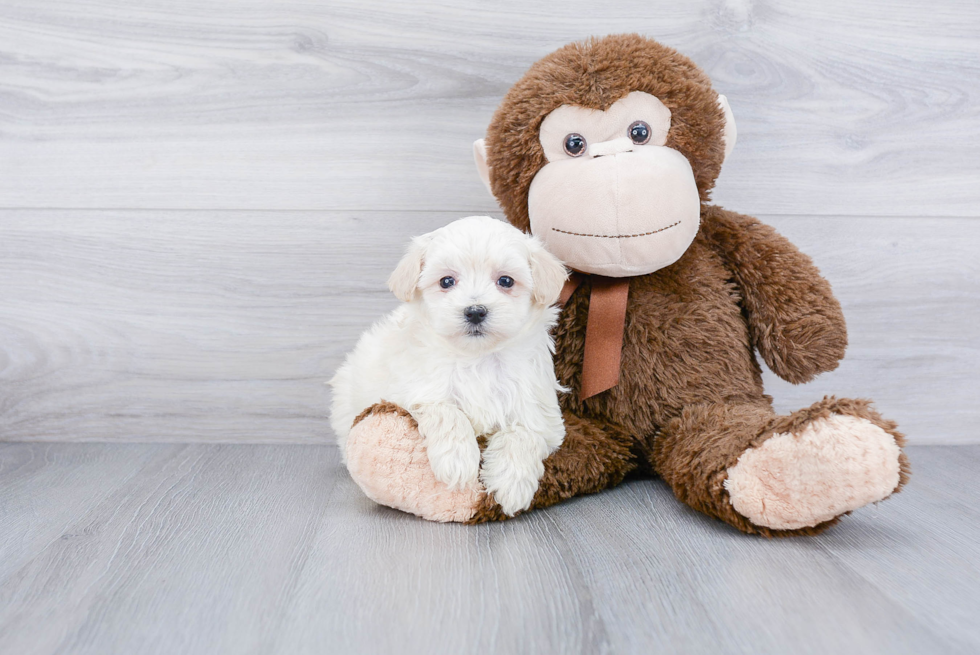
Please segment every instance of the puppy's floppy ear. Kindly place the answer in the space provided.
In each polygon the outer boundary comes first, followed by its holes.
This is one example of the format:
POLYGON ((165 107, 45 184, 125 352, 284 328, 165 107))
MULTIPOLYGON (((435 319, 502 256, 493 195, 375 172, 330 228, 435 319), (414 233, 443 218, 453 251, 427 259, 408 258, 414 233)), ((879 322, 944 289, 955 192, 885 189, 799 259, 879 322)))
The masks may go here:
POLYGON ((409 302, 414 299, 418 286, 428 240, 423 237, 414 237, 411 242, 406 253, 402 258, 390 276, 387 283, 390 290, 401 302, 409 302))
POLYGON ((554 304, 559 298, 564 284, 568 276, 568 272, 563 263, 544 248, 543 244, 535 237, 529 237, 529 260, 532 277, 532 300, 536 303, 547 306, 554 304))

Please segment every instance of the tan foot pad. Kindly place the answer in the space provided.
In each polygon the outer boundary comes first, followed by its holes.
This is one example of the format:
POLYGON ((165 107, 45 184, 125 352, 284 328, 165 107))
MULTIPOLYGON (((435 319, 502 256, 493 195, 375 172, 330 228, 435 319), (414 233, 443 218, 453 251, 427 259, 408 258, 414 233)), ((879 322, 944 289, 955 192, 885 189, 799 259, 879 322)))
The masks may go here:
POLYGON ((812 421, 798 434, 787 433, 773 435, 760 446, 746 451, 729 471, 724 484, 735 510, 757 525, 775 529, 796 529, 815 526, 850 511, 885 498, 897 488, 900 477, 900 449, 891 435, 867 420, 847 415, 834 415, 812 421))
POLYGON ((396 413, 376 413, 363 418, 351 430, 346 441, 346 459, 348 469, 353 479, 369 498, 377 503, 419 516, 429 520, 444 522, 464 522, 474 515, 482 495, 482 488, 469 488, 452 490, 434 477, 421 437, 411 419, 396 413))

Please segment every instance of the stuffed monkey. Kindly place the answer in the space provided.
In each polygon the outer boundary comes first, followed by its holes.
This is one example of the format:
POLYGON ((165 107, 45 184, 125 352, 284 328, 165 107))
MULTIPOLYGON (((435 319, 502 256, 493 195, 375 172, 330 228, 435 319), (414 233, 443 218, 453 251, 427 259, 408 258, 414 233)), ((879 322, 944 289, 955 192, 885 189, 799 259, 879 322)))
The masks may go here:
MULTIPOLYGON (((837 367, 848 342, 840 305, 810 259, 773 229, 752 218, 708 204, 710 192, 736 137, 734 121, 726 99, 712 90, 709 79, 692 61, 666 46, 636 35, 618 35, 568 45, 538 61, 506 94, 483 139, 474 145, 478 171, 513 225, 537 235, 574 272, 555 333, 557 378, 572 391, 561 398, 566 430, 564 445, 548 458, 531 510, 617 485, 630 473, 653 473, 663 478, 681 502, 746 532, 772 536, 814 534, 836 523, 843 514, 896 493, 909 476, 902 435, 864 400, 828 398, 788 415, 776 415, 764 390, 756 351, 775 374, 795 384, 837 367)), ((363 412, 347 440, 347 463, 354 480, 377 502, 435 520, 479 522, 506 518, 490 496, 478 489, 448 490, 433 478, 412 418, 403 408, 381 403, 363 412)))

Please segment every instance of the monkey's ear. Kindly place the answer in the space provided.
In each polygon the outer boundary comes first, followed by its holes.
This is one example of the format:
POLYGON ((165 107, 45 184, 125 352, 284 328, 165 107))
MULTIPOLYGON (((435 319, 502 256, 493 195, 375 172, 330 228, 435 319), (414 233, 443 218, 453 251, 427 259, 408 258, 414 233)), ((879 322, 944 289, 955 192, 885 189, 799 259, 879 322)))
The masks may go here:
POLYGON ((473 143, 473 149, 474 157, 478 173, 486 189, 493 195, 490 184, 489 171, 489 167, 487 163, 487 153, 484 139, 479 139, 473 143))
POLYGON ((536 237, 531 237, 529 244, 530 253, 529 257, 532 279, 532 301, 545 306, 549 306, 558 301, 565 282, 568 277, 568 271, 560 260, 545 249, 542 243, 536 237))
POLYGON ((725 116, 725 123, 723 135, 725 148, 724 157, 727 160, 735 145, 737 137, 737 130, 733 113, 725 95, 718 94, 718 101, 722 108, 725 116))
POLYGON ((399 262, 387 281, 388 287, 401 302, 409 302, 413 300, 418 290, 418 286, 426 248, 428 241, 421 237, 414 237, 411 242, 406 253, 399 262))

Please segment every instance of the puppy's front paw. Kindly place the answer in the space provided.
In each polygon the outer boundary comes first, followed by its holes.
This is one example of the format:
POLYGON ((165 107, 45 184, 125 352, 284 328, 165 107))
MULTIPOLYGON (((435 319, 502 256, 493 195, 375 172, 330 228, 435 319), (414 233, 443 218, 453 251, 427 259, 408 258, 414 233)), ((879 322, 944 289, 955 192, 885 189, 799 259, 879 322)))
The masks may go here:
POLYGON ((493 494, 493 498, 505 513, 510 516, 527 509, 530 505, 538 488, 540 475, 543 474, 543 465, 539 465, 539 470, 534 471, 520 470, 514 467, 485 466, 480 477, 488 492, 493 494))
POLYGON ((530 507, 544 472, 543 461, 549 450, 545 439, 520 427, 503 429, 492 436, 483 455, 483 467, 480 477, 485 487, 506 515, 511 516, 530 507))
POLYGON ((452 489, 468 487, 476 484, 478 478, 481 455, 480 450, 472 424, 458 408, 448 404, 437 403, 435 404, 413 406, 410 410, 418 425, 419 432, 422 436, 432 471, 436 479, 452 489))
POLYGON ((426 440, 427 453, 434 476, 451 489, 468 487, 473 485, 477 482, 481 456, 480 450, 475 435, 448 435, 444 438, 426 440))

